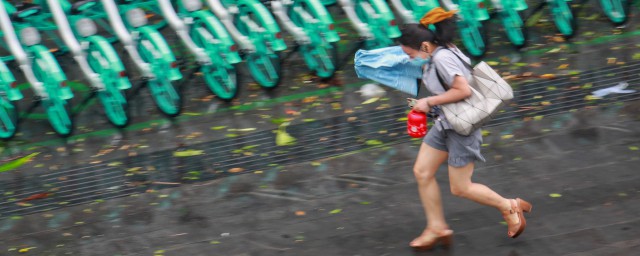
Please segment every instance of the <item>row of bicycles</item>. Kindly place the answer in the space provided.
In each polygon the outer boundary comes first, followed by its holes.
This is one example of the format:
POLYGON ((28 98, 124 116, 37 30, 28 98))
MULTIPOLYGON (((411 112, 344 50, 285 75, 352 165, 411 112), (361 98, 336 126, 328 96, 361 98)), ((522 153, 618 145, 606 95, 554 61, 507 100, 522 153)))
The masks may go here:
MULTIPOLYGON (((70 102, 74 95, 58 60, 59 56, 71 57, 92 90, 86 101, 97 97, 107 118, 115 127, 124 127, 129 123, 128 102, 134 94, 126 91, 147 88, 159 110, 169 116, 180 115, 182 99, 175 86, 176 82, 194 79, 198 73, 213 93, 223 100, 232 100, 238 93, 237 65, 244 62, 254 81, 265 88, 273 88, 280 83, 282 61, 293 53, 299 53, 310 71, 322 78, 331 78, 341 64, 337 56, 336 44, 340 39, 328 6, 338 6, 346 15, 361 40, 353 49, 366 48, 371 49, 393 45, 400 32, 392 7, 396 10, 404 23, 415 22, 430 9, 441 5, 450 10, 458 10, 458 24, 463 44, 469 53, 481 57, 487 49, 484 22, 495 16, 500 18, 508 38, 516 46, 523 45, 526 40, 521 12, 529 7, 524 0, 389 0, 390 5, 384 0, 275 0, 264 2, 253 0, 42 0, 22 1, 0 0, 1 52, 0 75, 0 138, 8 139, 14 136, 22 117, 16 107, 23 96, 10 69, 6 64, 17 66, 28 82, 36 99, 25 113, 29 114, 38 106, 42 106, 54 131, 61 136, 69 136, 73 130, 73 115, 70 102), (188 53, 177 55, 160 31, 166 27, 171 28, 188 53), (294 39, 294 47, 285 58, 281 54, 287 47, 281 28, 294 39), (186 54, 196 66, 183 73, 186 54), (126 69, 122 58, 126 54, 134 68, 126 69), (115 42, 121 45, 121 55, 114 47, 115 42), (130 71, 140 75, 135 83, 130 71)), ((573 35, 576 24, 570 0, 543 0, 536 11, 548 5, 559 32, 567 36, 573 35)), ((625 23, 628 14, 629 0, 599 0, 604 11, 615 24, 625 23)))

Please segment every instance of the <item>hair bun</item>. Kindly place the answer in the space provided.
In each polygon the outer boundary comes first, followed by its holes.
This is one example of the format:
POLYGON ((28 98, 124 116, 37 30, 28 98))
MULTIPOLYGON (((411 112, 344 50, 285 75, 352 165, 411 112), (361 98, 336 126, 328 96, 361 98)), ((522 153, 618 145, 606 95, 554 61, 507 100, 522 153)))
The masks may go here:
POLYGON ((432 9, 423 16, 420 20, 420 24, 426 27, 427 27, 432 24, 434 24, 452 17, 456 14, 456 11, 446 11, 442 8, 441 7, 437 7, 432 9))

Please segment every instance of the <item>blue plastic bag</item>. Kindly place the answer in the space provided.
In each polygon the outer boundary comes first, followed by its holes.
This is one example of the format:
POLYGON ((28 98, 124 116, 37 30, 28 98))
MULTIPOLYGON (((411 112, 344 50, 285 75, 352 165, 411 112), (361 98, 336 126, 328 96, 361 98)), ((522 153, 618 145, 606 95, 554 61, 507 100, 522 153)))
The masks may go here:
POLYGON ((402 50, 400 46, 387 47, 371 50, 358 50, 355 55, 355 67, 356 73, 359 78, 369 79, 394 89, 410 94, 415 97, 418 93, 418 79, 422 78, 422 66, 426 60, 413 60, 406 54, 402 50))

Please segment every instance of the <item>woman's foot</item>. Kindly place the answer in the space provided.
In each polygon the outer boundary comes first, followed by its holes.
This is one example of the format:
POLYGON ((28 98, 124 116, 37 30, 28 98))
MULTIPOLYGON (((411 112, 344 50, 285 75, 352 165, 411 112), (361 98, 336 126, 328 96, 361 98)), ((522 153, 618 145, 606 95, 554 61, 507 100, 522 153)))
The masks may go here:
POLYGON ((444 247, 448 248, 451 244, 453 234, 452 230, 447 229, 439 231, 435 231, 430 229, 425 229, 423 233, 418 237, 413 240, 409 245, 416 250, 422 251, 425 250, 430 250, 434 248, 437 244, 441 243, 444 247))
POLYGON ((523 212, 530 212, 532 208, 531 204, 519 198, 514 199, 509 199, 510 208, 502 211, 503 216, 508 226, 508 236, 512 238, 516 238, 523 232, 526 227, 526 220, 524 216, 523 212))

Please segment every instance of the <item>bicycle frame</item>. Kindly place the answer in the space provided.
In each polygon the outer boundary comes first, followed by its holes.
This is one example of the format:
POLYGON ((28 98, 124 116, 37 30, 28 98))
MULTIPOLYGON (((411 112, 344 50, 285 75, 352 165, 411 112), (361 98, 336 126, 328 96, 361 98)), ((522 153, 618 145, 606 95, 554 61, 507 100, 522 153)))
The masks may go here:
POLYGON ((401 33, 396 23, 395 17, 389 7, 384 0, 339 0, 340 5, 347 15, 352 24, 364 41, 365 48, 370 49, 386 47, 394 44, 393 39, 400 37, 401 33))
POLYGON ((266 7, 256 0, 206 0, 211 10, 222 22, 230 33, 234 40, 240 45, 241 53, 243 53, 252 76, 257 83, 266 88, 273 88, 278 85, 281 78, 280 57, 275 53, 287 49, 278 25, 266 7))
POLYGON ((436 7, 441 6, 437 0, 390 0, 393 6, 397 11, 400 15, 405 23, 417 23, 427 12, 436 7))
POLYGON ((238 89, 235 65, 242 61, 237 51, 237 46, 221 22, 210 12, 203 9, 200 0, 183 0, 173 1, 177 8, 174 8, 171 0, 158 0, 158 6, 164 17, 186 47, 195 57, 205 81, 211 90, 220 98, 227 101, 232 99, 237 95, 238 89))
POLYGON ((123 63, 107 39, 96 33, 95 25, 91 19, 82 14, 83 10, 96 5, 96 1, 80 1, 73 5, 66 0, 46 0, 48 8, 57 26, 66 47, 60 47, 71 52, 74 59, 90 83, 96 94, 102 102, 108 120, 117 127, 123 127, 128 124, 127 101, 122 91, 131 88, 131 84, 126 74, 123 63))
POLYGON ((67 101, 73 97, 73 93, 66 85, 66 77, 57 61, 53 56, 48 48, 41 44, 41 39, 38 30, 33 23, 28 21, 37 16, 38 10, 37 6, 28 6, 23 10, 18 10, 6 1, 3 1, 3 5, 0 8, 0 22, 6 43, 13 56, 2 57, 6 60, 15 60, 19 65, 38 100, 36 103, 41 103, 46 111, 49 121, 56 133, 62 136, 67 136, 71 134, 73 128, 73 124, 67 101), (14 29, 14 25, 20 32, 20 39, 14 29), (9 17, 14 16, 13 20, 9 17))
POLYGON ((328 78, 333 76, 336 68, 334 62, 328 52, 336 49, 333 44, 339 41, 340 37, 334 29, 334 24, 332 19, 322 2, 318 0, 277 0, 271 2, 274 15, 278 18, 288 32, 292 34, 301 53, 309 69, 315 72, 320 78, 328 78))

